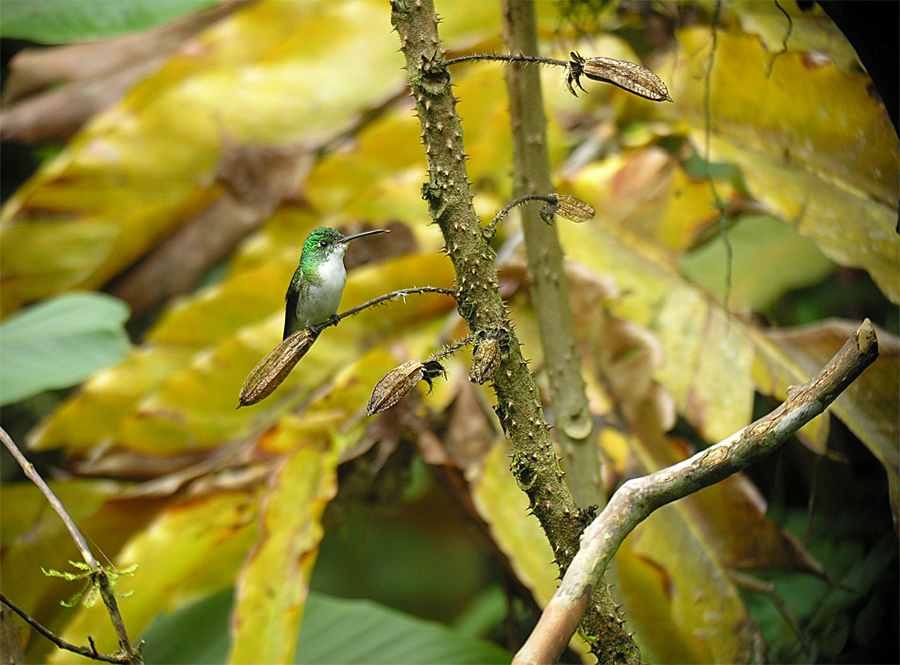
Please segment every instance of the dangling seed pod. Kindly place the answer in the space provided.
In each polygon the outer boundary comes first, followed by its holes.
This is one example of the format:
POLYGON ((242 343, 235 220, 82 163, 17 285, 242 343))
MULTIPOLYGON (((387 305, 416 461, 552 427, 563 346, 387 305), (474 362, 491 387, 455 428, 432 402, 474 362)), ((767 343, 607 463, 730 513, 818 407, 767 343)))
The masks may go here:
POLYGON ((590 79, 608 82, 652 101, 673 101, 664 82, 653 72, 639 64, 603 57, 585 58, 572 51, 566 81, 566 86, 570 93, 577 96, 573 86, 576 86, 584 91, 579 78, 583 75, 590 79))
POLYGON ((595 211, 591 205, 580 199, 574 196, 568 195, 559 195, 558 198, 556 214, 577 223, 588 221, 594 217, 595 211))
POLYGON ((481 385, 491 380, 496 371, 499 366, 502 354, 499 341, 493 338, 489 338, 481 341, 476 347, 473 354, 473 360, 469 375, 469 380, 481 385))
POLYGON ((568 195, 556 195, 556 202, 547 204, 540 209, 540 215, 543 221, 549 225, 553 225, 553 218, 554 214, 558 215, 573 222, 579 223, 587 221, 593 218, 595 213, 594 209, 591 205, 580 199, 574 196, 568 195))
POLYGON ((314 334, 307 328, 296 332, 284 340, 271 352, 261 360, 248 376, 241 390, 239 408, 257 403, 271 394, 285 379, 303 356, 308 352, 318 335, 314 334))
POLYGON ((431 391, 433 378, 441 374, 445 374, 444 368, 436 361, 423 362, 416 360, 407 362, 392 370, 379 381, 374 387, 367 406, 367 415, 371 416, 384 411, 394 406, 423 379, 429 384, 429 392, 431 391))

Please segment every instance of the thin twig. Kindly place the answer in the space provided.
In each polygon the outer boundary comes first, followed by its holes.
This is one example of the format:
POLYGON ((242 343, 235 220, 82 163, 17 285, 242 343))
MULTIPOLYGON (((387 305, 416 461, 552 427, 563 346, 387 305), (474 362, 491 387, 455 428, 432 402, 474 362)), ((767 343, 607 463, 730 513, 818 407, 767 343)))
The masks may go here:
POLYGON ((0 437, 7 448, 22 468, 25 474, 38 488, 46 498, 55 512, 59 515, 70 534, 85 562, 92 568, 99 568, 100 564, 92 553, 86 540, 60 501, 41 477, 5 431, 0 427, 0 437))
POLYGON ((6 431, 0 427, 0 438, 22 468, 25 474, 38 488, 64 523, 86 564, 95 570, 100 592, 109 613, 117 635, 120 648, 127 658, 125 662, 138 663, 142 662, 139 651, 131 644, 107 575, 91 551, 86 540, 61 502, 16 445, 6 431))
POLYGON ((122 664, 132 662, 127 656, 113 656, 97 652, 93 644, 93 640, 89 637, 91 648, 74 645, 61 638, 45 627, 8 599, 4 594, 0 593, 0 601, 14 612, 39 633, 55 644, 61 649, 67 650, 92 659, 112 663, 122 664))
POLYGON ((528 195, 520 196, 509 203, 495 215, 492 221, 481 231, 489 243, 496 233, 496 227, 502 220, 514 207, 530 201, 542 201, 553 205, 557 203, 558 199, 557 194, 545 195, 530 194, 528 195))
POLYGON ((812 649, 808 639, 773 582, 767 582, 735 570, 729 570, 728 575, 735 584, 748 590, 765 595, 770 600, 801 642, 804 652, 808 655, 812 655, 812 649))
POLYGON ((570 66, 570 62, 550 58, 534 56, 524 55, 490 54, 474 54, 451 59, 445 61, 445 65, 448 66, 464 62, 479 61, 502 61, 511 63, 532 64, 539 64, 553 66, 561 66, 567 68, 570 66))
POLYGON ((438 293, 451 296, 455 299, 457 298, 457 291, 452 288, 425 286, 427 287, 413 287, 394 291, 375 298, 358 306, 336 315, 325 322, 315 327, 317 333, 327 327, 336 325, 345 318, 353 316, 370 307, 379 305, 387 301, 405 297, 409 295, 424 293, 438 293))
POLYGON ((460 349, 474 343, 476 338, 473 334, 465 337, 458 339, 451 343, 447 344, 436 350, 426 359, 425 363, 432 362, 440 362, 460 349))
POLYGON ((818 375, 806 384, 789 388, 787 400, 771 413, 724 440, 679 463, 643 477, 627 481, 617 490, 603 511, 583 532, 580 548, 534 630, 513 660, 514 664, 554 663, 576 630, 587 607, 591 594, 624 538, 656 509, 724 479, 771 453, 805 424, 823 412, 878 356, 877 335, 868 318, 818 375))

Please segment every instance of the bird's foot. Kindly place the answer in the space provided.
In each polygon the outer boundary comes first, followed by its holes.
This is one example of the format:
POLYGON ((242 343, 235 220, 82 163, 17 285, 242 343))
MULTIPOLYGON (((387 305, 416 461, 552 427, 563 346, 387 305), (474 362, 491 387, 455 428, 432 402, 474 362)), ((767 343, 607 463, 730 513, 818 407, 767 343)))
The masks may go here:
POLYGON ((342 319, 336 314, 325 321, 318 324, 307 326, 313 335, 317 336, 326 328, 332 326, 336 326, 342 319))

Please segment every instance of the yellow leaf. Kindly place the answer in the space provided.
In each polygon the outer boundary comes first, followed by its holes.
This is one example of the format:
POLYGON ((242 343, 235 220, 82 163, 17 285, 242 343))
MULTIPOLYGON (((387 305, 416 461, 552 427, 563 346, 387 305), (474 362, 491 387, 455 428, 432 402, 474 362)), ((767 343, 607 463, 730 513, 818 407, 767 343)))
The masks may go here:
MULTIPOLYGON (((864 72, 842 70, 826 52, 788 52, 774 58, 756 35, 745 35, 734 24, 718 32, 710 82, 711 159, 738 165, 751 194, 818 244, 824 254, 839 264, 866 269, 885 294, 895 303, 900 302, 900 287, 896 278, 900 249, 894 228, 897 217, 898 140, 881 100, 870 92, 871 80, 864 72)), ((688 122, 696 145, 705 155, 707 122, 707 78, 705 74, 713 43, 709 27, 693 26, 678 32, 679 47, 671 63, 673 96, 679 101, 669 113, 681 115, 688 122)))
POLYGON ((5 204, 0 238, 5 248, 0 269, 4 283, 2 309, 4 315, 23 304, 69 288, 95 288, 104 284, 222 193, 212 186, 224 133, 245 142, 282 145, 303 140, 311 143, 346 130, 364 110, 376 105, 402 82, 402 58, 393 42, 372 29, 373 25, 389 26, 389 6, 370 2, 270 2, 251 4, 209 28, 148 79, 137 85, 119 104, 97 117, 5 204))
POLYGON ((261 538, 257 541, 239 576, 232 622, 232 647, 230 663, 293 663, 297 637, 308 592, 309 578, 323 533, 321 517, 325 507, 336 491, 337 452, 320 438, 302 443, 275 469, 263 506, 261 538))
POLYGON ((532 517, 523 517, 528 511, 528 498, 519 488, 509 470, 509 449, 505 440, 498 440, 494 444, 477 473, 470 478, 472 495, 479 514, 488 523, 494 540, 503 552, 507 554, 519 580, 531 590, 539 604, 545 605, 556 590, 558 570, 553 562, 554 554, 537 520, 532 517))

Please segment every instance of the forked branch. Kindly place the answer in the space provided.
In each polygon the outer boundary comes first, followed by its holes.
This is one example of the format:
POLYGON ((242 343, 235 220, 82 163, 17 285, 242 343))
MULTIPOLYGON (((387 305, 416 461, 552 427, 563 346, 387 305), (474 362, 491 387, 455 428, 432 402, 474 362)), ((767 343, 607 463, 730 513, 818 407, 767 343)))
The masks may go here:
POLYGON ((801 427, 824 411, 878 356, 877 336, 868 318, 818 375, 802 386, 791 386, 787 400, 772 412, 726 439, 681 462, 646 476, 627 481, 615 492, 604 510, 584 531, 579 550, 568 569, 559 588, 545 609, 536 627, 512 662, 519 665, 555 662, 577 629, 595 587, 624 538, 656 509, 718 482, 750 465, 775 450, 801 427))

